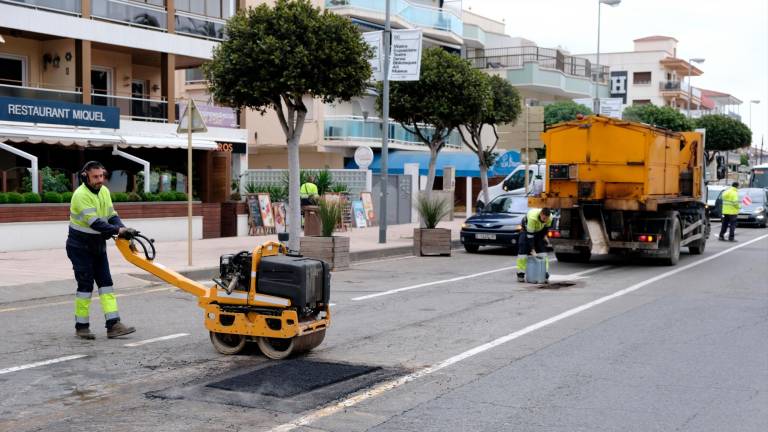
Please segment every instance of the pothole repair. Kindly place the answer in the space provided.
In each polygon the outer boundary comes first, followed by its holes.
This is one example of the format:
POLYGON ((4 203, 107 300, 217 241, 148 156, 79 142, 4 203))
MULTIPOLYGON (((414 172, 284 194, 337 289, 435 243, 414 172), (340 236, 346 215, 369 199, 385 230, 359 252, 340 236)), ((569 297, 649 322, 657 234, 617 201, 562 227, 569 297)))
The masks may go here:
POLYGON ((546 284, 542 284, 537 286, 536 288, 539 289, 544 289, 557 290, 559 289, 572 287, 576 285, 576 283, 574 282, 567 282, 563 281, 565 282, 557 282, 546 284))
POLYGON ((185 400, 253 408, 258 408, 291 413, 299 413, 323 405, 379 383, 409 373, 409 370, 360 364, 337 363, 300 358, 275 362, 266 362, 254 368, 234 370, 214 378, 200 378, 188 383, 144 394, 151 399, 185 400))

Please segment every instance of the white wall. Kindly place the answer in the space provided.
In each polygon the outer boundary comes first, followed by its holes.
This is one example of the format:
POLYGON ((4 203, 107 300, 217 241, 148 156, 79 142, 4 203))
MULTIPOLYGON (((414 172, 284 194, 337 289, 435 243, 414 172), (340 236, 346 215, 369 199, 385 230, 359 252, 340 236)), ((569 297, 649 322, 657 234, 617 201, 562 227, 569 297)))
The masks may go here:
MULTIPOLYGON (((69 221, 51 221, 49 222, 30 222, 4 223, 0 224, 0 252, 64 248, 67 240, 69 221)), ((137 229, 148 236, 158 241, 174 241, 187 240, 187 217, 170 217, 168 218, 124 219, 124 225, 137 229)), ((193 220, 193 239, 202 239, 202 216, 195 216, 193 220)))

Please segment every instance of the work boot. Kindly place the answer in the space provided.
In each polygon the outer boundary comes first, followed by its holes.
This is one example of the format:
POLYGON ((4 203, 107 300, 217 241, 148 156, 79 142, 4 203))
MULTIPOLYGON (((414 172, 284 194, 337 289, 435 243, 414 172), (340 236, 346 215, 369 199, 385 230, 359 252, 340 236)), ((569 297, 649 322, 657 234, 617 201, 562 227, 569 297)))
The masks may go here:
POLYGON ((734 238, 729 238, 728 242, 729 241, 732 242, 736 242, 738 241, 734 238))
POLYGON ((545 282, 546 283, 548 284, 549 282, 550 275, 547 271, 546 275, 545 282))
POLYGON ((107 338, 114 338, 126 335, 135 332, 135 328, 126 326, 122 322, 118 322, 108 329, 107 334, 107 338))
POLYGON ((76 329, 76 336, 80 338, 88 340, 92 340, 95 339, 95 334, 91 332, 89 328, 78 328, 80 329, 76 329))
POLYGON ((722 236, 719 236, 718 239, 719 241, 723 241, 727 240, 722 236))
POLYGON ((521 283, 524 282, 525 282, 525 273, 517 273, 517 281, 521 283))

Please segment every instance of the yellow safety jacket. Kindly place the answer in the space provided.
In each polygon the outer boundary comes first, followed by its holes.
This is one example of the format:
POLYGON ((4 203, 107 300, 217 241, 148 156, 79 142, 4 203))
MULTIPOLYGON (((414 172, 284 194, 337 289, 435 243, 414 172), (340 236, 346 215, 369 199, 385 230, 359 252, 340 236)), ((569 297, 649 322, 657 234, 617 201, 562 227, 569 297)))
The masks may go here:
POLYGON ((542 209, 531 209, 527 212, 526 219, 526 224, 525 229, 527 233, 533 234, 552 226, 552 218, 550 217, 546 223, 545 223, 540 220, 540 216, 542 209))
POLYGON ((112 216, 117 216, 117 212, 114 209, 109 190, 106 186, 102 186, 97 194, 93 193, 84 183, 75 190, 71 199, 70 214, 70 228, 88 234, 101 234, 100 232, 92 228, 91 225, 100 219, 107 223, 112 216))
POLYGON ((308 198, 311 196, 318 195, 318 187, 314 184, 310 182, 308 182, 301 185, 300 192, 300 198, 308 198))
POLYGON ((722 197, 722 214, 727 215, 737 215, 740 210, 740 204, 738 195, 738 191, 735 187, 731 187, 723 192, 722 197))

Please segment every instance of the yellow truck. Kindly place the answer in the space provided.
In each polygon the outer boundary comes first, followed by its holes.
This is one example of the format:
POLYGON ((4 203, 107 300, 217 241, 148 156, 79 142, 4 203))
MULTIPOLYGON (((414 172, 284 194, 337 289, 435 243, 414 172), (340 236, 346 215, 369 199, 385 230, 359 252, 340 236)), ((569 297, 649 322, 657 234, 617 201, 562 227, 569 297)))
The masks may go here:
POLYGON ((541 134, 546 147, 546 192, 529 199, 529 206, 560 209, 559 226, 548 235, 559 261, 588 261, 592 254, 640 254, 661 259, 671 266, 678 262, 682 246, 687 248, 691 254, 702 254, 711 229, 705 212, 706 189, 704 178, 704 134, 700 132, 673 132, 637 123, 599 116, 590 116, 556 125, 541 134))

